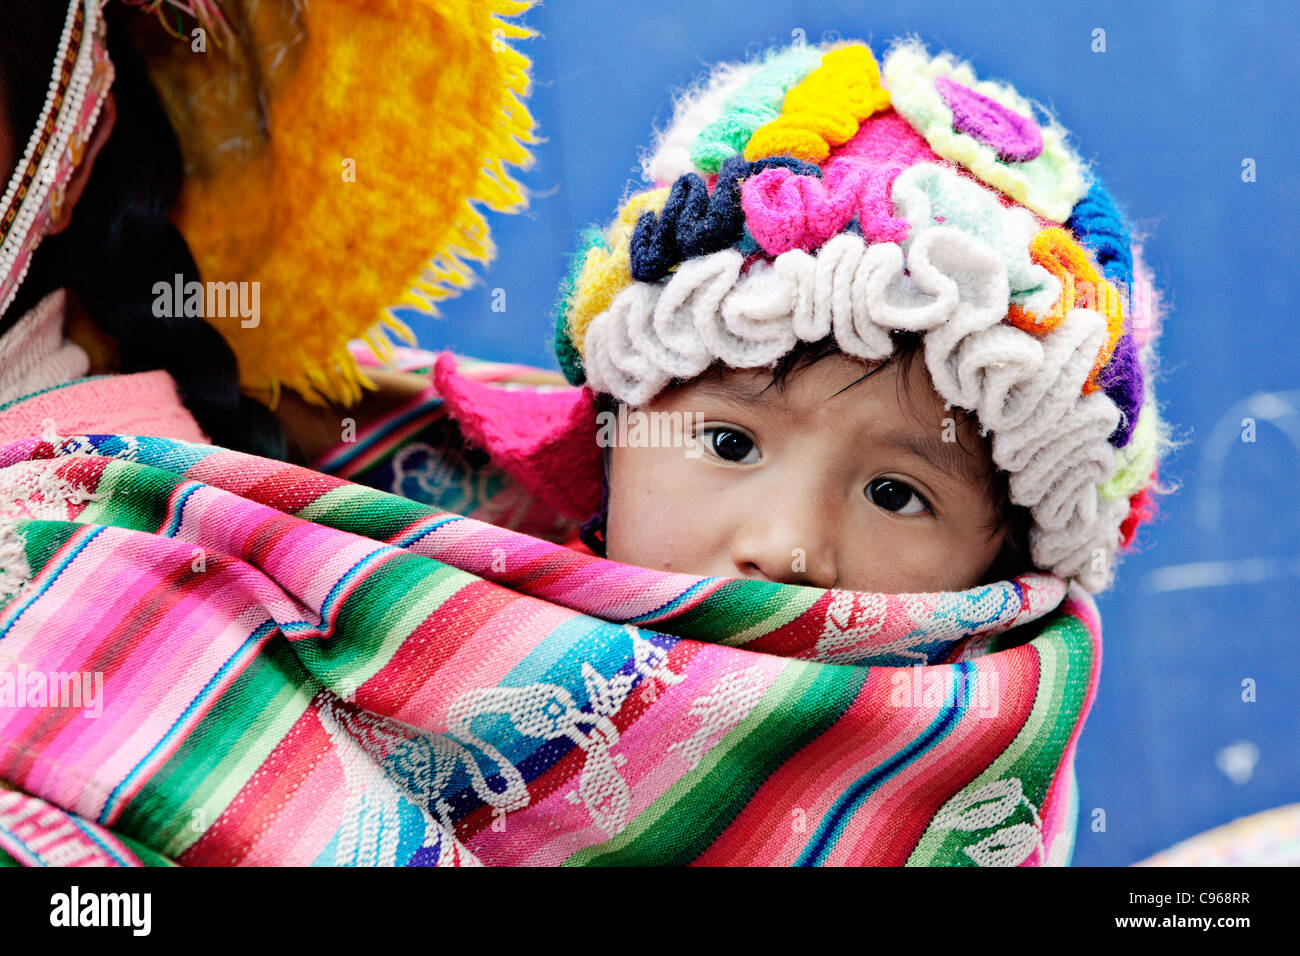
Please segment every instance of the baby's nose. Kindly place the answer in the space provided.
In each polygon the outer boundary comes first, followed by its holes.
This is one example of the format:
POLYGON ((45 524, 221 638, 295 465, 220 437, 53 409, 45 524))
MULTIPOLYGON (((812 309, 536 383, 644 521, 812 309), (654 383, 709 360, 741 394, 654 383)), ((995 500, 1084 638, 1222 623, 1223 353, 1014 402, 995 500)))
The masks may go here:
POLYGON ((739 576, 758 577, 780 583, 802 584, 822 588, 834 587, 838 576, 831 533, 823 526, 826 515, 813 508, 795 508, 791 509, 753 510, 733 539, 731 556, 739 576))

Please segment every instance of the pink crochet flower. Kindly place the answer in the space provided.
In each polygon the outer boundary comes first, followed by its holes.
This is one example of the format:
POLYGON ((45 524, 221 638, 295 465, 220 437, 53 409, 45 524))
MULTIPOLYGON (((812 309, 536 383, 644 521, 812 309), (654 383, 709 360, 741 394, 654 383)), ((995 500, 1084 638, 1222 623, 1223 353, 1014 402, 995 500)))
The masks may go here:
POLYGON ((871 242, 897 242, 907 238, 908 223, 892 215, 892 182, 906 166, 897 162, 879 163, 859 157, 844 157, 828 161, 823 170, 823 178, 796 174, 787 168, 770 168, 745 181, 741 186, 742 206, 750 234, 769 255, 775 256, 792 249, 814 250, 842 231, 856 215, 862 235, 871 242))

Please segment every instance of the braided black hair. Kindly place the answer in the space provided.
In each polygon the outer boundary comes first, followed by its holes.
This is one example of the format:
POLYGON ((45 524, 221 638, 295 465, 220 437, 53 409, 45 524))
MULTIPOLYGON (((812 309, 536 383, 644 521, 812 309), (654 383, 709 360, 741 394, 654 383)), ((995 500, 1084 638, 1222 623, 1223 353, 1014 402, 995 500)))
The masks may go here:
MULTIPOLYGON (((199 280, 198 269, 186 241, 167 217, 183 184, 182 159, 177 137, 120 18, 140 16, 136 10, 107 8, 109 53, 115 68, 116 125, 99 155, 67 229, 43 241, 32 258, 32 267, 0 329, 18 318, 54 289, 67 288, 76 296, 96 325, 116 340, 123 374, 163 368, 175 379, 182 401, 215 444, 284 461, 288 451, 281 423, 265 405, 240 391, 237 359, 221 333, 202 319, 182 315, 159 318, 154 313, 154 284, 181 275, 184 282, 199 280)), ((19 156, 40 115, 66 12, 66 5, 45 0, 0 0, 0 100, 12 153, 19 156)))

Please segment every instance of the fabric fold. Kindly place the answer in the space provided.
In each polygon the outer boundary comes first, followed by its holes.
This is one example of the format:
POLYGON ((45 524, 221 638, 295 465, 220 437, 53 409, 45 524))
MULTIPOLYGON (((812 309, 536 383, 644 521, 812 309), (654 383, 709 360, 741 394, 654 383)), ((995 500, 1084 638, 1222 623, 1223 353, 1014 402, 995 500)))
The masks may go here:
MULTIPOLYGON (((8 790, 0 815, 58 807, 89 852, 98 826, 118 836, 117 864, 164 860, 188 865, 389 864, 1039 865, 1068 863, 1075 828, 1074 745, 1096 689, 1101 634, 1094 602, 1080 587, 1040 573, 956 593, 883 595, 657 572, 579 554, 559 545, 295 466, 196 443, 131 435, 83 435, 52 441, 31 437, 0 448, 0 530, 20 543, 26 567, 14 595, 0 607, 0 779, 8 790), (85 693, 78 703, 51 682, 73 674, 85 693)), ((0 847, 19 862, 28 849, 18 826, 0 847)))

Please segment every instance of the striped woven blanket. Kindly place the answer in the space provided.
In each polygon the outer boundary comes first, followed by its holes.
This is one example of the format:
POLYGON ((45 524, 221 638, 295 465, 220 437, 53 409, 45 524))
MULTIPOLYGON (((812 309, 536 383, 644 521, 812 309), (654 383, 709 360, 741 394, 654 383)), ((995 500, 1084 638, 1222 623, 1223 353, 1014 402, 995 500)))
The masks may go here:
POLYGON ((1056 578, 1036 574, 958 593, 885 595, 662 573, 594 558, 561 545, 299 467, 204 445, 151 437, 95 435, 24 439, 0 448, 0 862, 32 865, 471 864, 1041 865, 1069 862, 1077 812, 1073 751, 1098 680, 1100 626, 1092 597, 1056 578))

